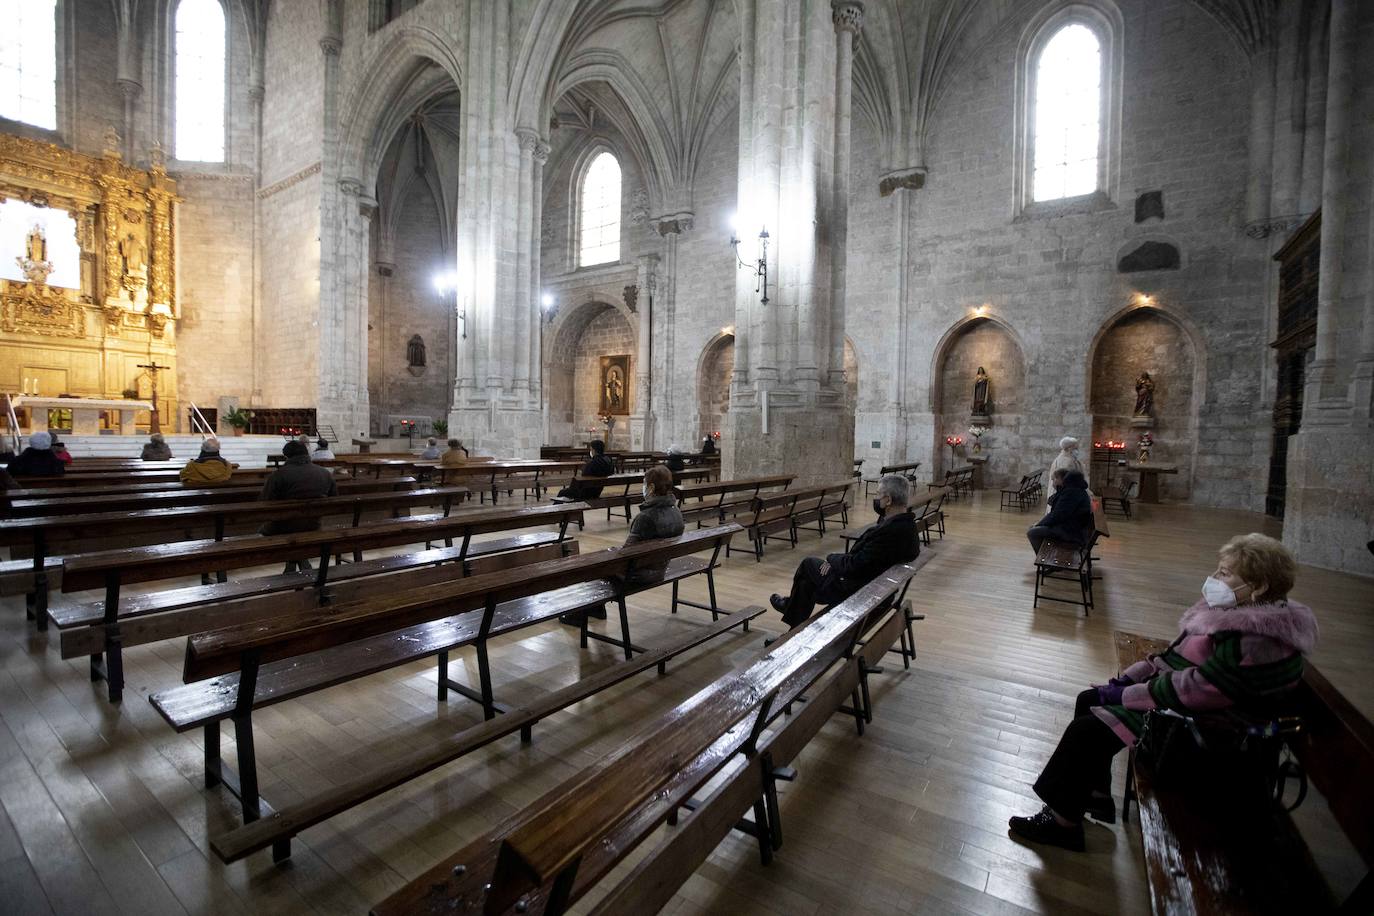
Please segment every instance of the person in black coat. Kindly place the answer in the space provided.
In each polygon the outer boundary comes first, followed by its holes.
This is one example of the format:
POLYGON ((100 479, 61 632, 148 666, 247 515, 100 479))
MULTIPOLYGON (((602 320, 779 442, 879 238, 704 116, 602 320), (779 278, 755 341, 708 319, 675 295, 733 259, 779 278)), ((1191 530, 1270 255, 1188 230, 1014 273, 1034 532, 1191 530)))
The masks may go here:
POLYGON ((1061 469, 1054 472, 1051 479, 1052 486, 1056 491, 1048 499, 1050 512, 1027 532, 1028 540, 1037 556, 1044 541, 1053 540, 1081 547, 1087 544, 1094 523, 1092 505, 1087 483, 1083 473, 1076 471, 1065 471, 1061 469))
POLYGON ((14 478, 31 477, 63 476, 66 467, 52 450, 52 435, 45 431, 31 433, 28 446, 8 463, 8 471, 14 478))
POLYGON ((595 498, 601 494, 602 486, 585 483, 581 478, 598 477, 608 477, 614 474, 614 464, 605 454, 605 442, 598 439, 590 442, 590 456, 577 475, 579 479, 571 485, 560 490, 557 497, 573 499, 595 498))
POLYGON ((919 543, 914 516, 908 511, 909 481, 897 475, 887 475, 880 481, 879 494, 872 505, 881 517, 854 544, 848 553, 829 554, 825 559, 810 557, 802 561, 795 573, 790 597, 773 594, 769 600, 773 608, 783 614, 783 620, 791 629, 800 626, 810 617, 817 602, 832 605, 850 596, 895 564, 909 562, 919 555, 919 543))

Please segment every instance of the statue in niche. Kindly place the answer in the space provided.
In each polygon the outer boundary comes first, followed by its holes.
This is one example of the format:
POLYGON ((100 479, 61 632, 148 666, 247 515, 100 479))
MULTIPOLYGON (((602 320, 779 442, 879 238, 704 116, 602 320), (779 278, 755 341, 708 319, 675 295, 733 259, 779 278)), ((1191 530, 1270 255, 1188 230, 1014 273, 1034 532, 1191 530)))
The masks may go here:
POLYGON ((28 282, 38 286, 44 286, 55 265, 47 260, 46 239, 44 229, 40 224, 35 223, 26 236, 24 256, 14 259, 28 282))
POLYGON ((418 376, 424 373, 426 366, 426 348, 422 336, 416 333, 409 340, 406 351, 407 369, 414 376, 418 376))
POLYGON ((126 287, 131 289, 142 285, 146 278, 146 265, 147 249, 143 242, 132 232, 128 232, 118 245, 123 264, 123 271, 126 287))
POLYGON ((970 422, 975 425, 985 427, 991 425, 990 413, 992 409, 992 405, 990 389, 990 377, 983 366, 979 366, 975 375, 973 394, 973 404, 970 422))
POLYGON ((1133 417, 1153 417, 1153 396, 1155 385, 1148 371, 1143 371, 1135 380, 1136 399, 1133 417))

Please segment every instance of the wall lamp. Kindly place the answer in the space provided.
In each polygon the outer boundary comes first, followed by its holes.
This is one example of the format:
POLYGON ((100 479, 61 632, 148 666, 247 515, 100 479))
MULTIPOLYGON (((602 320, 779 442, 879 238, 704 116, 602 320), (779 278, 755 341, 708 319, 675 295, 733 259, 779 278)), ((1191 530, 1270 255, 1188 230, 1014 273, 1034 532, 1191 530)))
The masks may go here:
POLYGON ((544 321, 551 324, 556 319, 559 310, 554 296, 549 293, 544 293, 541 297, 541 303, 544 321))
POLYGON ((758 236, 760 246, 758 259, 756 264, 746 263, 739 255, 740 240, 737 236, 737 231, 733 226, 730 242, 735 251, 737 259, 737 267, 750 270, 758 279, 756 286, 756 292, 761 292, 761 303, 765 305, 769 302, 768 293, 768 278, 767 255, 768 242, 770 238, 765 226, 761 230, 758 236))
POLYGON ((435 286, 440 295, 445 297, 452 296, 454 301, 456 316, 462 324, 461 338, 466 340, 466 299, 460 307, 457 301, 458 278, 455 272, 436 274, 434 281, 435 286))

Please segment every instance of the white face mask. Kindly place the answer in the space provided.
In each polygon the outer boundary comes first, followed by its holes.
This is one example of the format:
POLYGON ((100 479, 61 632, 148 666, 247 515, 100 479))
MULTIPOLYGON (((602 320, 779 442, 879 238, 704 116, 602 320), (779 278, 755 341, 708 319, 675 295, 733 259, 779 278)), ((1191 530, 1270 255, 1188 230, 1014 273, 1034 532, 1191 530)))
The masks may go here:
POLYGON ((1213 576, 1208 576, 1202 587, 1202 592, 1204 599, 1209 606, 1220 609, 1227 609, 1235 607, 1238 602, 1235 592, 1225 583, 1213 576))
POLYGON ((647 500, 649 497, 649 490, 647 484, 643 484, 642 487, 642 495, 644 500, 647 500))

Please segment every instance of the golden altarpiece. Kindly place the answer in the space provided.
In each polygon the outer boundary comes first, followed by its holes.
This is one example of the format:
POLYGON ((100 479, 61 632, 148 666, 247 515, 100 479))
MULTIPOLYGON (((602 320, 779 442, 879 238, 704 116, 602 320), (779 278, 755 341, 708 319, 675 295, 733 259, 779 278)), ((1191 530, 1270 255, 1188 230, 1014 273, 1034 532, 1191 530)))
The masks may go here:
MULTIPOLYGON (((48 239, 36 224, 28 233, 21 251, 0 251, 3 262, 16 264, 27 280, 0 279, 0 388, 5 394, 49 398, 67 395, 89 399, 150 401, 155 386, 160 424, 173 429, 177 418, 175 312, 175 182, 167 175, 160 150, 154 150, 149 171, 133 168, 121 160, 118 137, 110 130, 101 157, 88 156, 48 143, 0 133, 0 201, 19 200, 37 207, 66 211, 74 220, 80 260, 80 289, 49 285, 48 239)), ((102 411, 101 428, 131 434, 135 429, 121 429, 121 411, 102 411)), ((144 429, 152 418, 146 410, 122 415, 144 429)), ((29 425, 21 409, 20 426, 29 425)))

